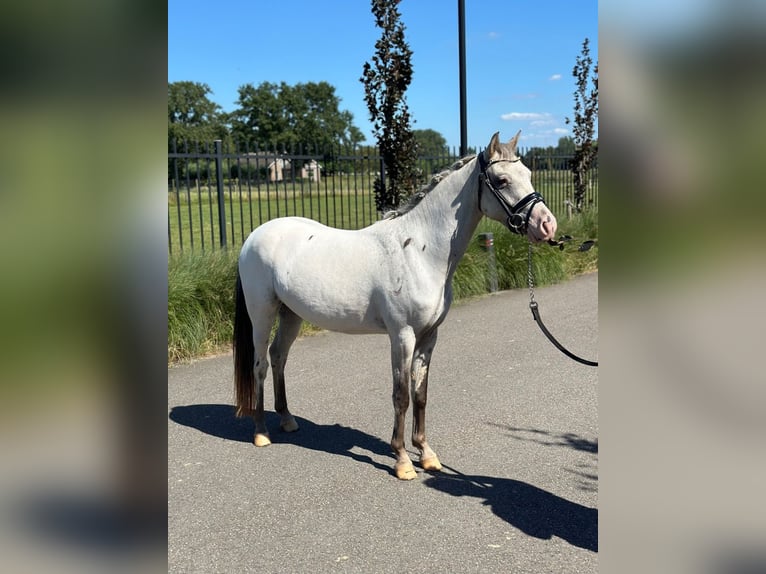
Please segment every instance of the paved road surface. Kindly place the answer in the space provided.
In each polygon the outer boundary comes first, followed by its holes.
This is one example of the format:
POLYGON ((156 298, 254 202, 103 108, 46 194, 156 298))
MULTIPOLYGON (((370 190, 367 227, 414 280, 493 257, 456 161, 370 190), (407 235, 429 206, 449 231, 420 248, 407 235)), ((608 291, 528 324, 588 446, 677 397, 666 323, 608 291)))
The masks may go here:
MULTIPOLYGON (((393 423, 388 342, 386 336, 358 336, 324 333, 296 341, 286 371, 289 406, 302 428, 296 433, 280 433, 276 414, 268 412, 274 445, 259 450, 252 445, 252 421, 233 418, 232 356, 227 355, 168 369, 168 458, 169 572, 322 573, 329 572, 408 573, 444 571, 454 573, 597 572, 597 495, 598 467, 597 369, 568 360, 543 337, 528 311, 528 292, 517 289, 454 306, 443 325, 431 367, 427 424, 429 441, 446 468, 439 474, 423 473, 411 482, 398 481, 392 473, 393 458, 388 447, 393 423)), ((550 330, 575 353, 597 359, 597 273, 535 291, 542 316, 550 330)), ((269 376, 266 408, 274 408, 269 376)))

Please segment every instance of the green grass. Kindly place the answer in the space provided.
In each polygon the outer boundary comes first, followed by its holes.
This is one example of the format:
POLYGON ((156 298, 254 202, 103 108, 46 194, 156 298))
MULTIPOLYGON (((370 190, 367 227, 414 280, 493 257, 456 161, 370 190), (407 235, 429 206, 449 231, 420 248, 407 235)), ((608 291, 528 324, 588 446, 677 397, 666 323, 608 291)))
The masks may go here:
POLYGON ((564 261, 564 269, 567 277, 598 270, 598 241, 599 231, 597 210, 586 210, 569 218, 558 219, 559 227, 557 235, 567 234, 573 236, 573 241, 565 249, 568 254, 564 261), (590 239, 596 243, 590 250, 583 252, 577 251, 582 242, 590 239))
MULTIPOLYGON (((320 182, 301 181, 251 185, 225 180, 224 204, 227 244, 231 246, 240 246, 251 230, 268 220, 278 217, 297 215, 311 218, 333 227, 348 229, 360 229, 378 220, 371 187, 372 179, 368 174, 324 176, 320 182)), ((220 232, 218 200, 214 185, 193 186, 189 189, 174 189, 168 193, 168 224, 171 253, 194 251, 211 251, 220 245, 220 232)), ((538 170, 533 173, 533 185, 543 195, 549 208, 561 218, 567 216, 566 200, 571 197, 571 173, 563 170, 538 170)), ((597 180, 594 181, 592 196, 597 199, 597 180)))
POLYGON ((218 351, 230 343, 233 333, 234 293, 236 273, 236 251, 216 251, 204 254, 187 254, 169 258, 168 277, 168 361, 174 362, 200 356, 218 351))
MULTIPOLYGON (((168 360, 170 364, 229 349, 233 331, 234 293, 238 249, 178 254, 169 257, 168 278, 168 360)), ((453 284, 456 301, 488 293, 488 253, 479 245, 478 234, 492 231, 494 238, 499 290, 522 288, 527 285, 527 240, 512 234, 500 223, 483 219, 454 277, 453 284)), ((552 284, 584 272, 596 270, 598 266, 598 244, 587 252, 577 252, 577 247, 586 239, 598 240, 598 212, 587 212, 570 218, 560 218, 558 235, 569 234, 575 239, 562 250, 545 244, 534 246, 533 269, 536 285, 552 284)), ((304 323, 302 334, 316 331, 315 327, 304 323)))
MULTIPOLYGON (((272 185, 270 191, 256 189, 224 193, 224 211, 226 215, 226 233, 228 245, 239 246, 254 228, 273 218, 296 215, 311 218, 333 227, 348 229, 357 229, 367 226, 377 220, 372 194, 355 191, 332 195, 315 186, 310 189, 306 187, 304 191, 291 189, 274 191, 272 185)), ((209 251, 218 247, 220 234, 219 209, 215 192, 204 188, 169 194, 169 232, 172 252, 189 251, 209 251)))

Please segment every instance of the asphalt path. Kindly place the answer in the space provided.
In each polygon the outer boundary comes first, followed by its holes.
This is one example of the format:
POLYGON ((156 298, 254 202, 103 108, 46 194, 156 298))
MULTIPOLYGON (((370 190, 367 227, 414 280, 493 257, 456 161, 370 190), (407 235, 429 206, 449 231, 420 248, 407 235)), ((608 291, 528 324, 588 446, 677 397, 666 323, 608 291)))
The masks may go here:
MULTIPOLYGON (((513 290, 454 305, 441 329, 431 365, 427 417, 427 437, 445 467, 441 473, 426 473, 417 467, 417 453, 408 445, 419 476, 408 483, 394 478, 389 444, 393 421, 389 349, 387 336, 355 336, 327 332, 299 339, 293 346, 286 370, 288 404, 301 428, 297 433, 279 431, 269 376, 266 395, 272 446, 255 448, 252 421, 233 417, 233 362, 230 354, 168 369, 168 572, 211 572, 320 573, 330 572, 409 573, 444 571, 454 573, 581 573, 598 571, 598 464, 597 368, 581 365, 561 354, 542 336, 529 311, 527 290, 513 290)), ((575 353, 596 361, 598 349, 597 272, 535 291, 542 318, 554 335, 575 353)))

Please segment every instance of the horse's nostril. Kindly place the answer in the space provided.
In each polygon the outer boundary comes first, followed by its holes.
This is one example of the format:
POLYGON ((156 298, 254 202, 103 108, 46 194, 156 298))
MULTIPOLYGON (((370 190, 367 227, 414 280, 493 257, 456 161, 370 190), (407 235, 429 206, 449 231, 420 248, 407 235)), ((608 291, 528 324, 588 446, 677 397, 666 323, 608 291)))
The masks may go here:
POLYGON ((541 227, 546 237, 551 237, 555 234, 556 228, 556 223, 554 219, 549 215, 542 223, 541 227))

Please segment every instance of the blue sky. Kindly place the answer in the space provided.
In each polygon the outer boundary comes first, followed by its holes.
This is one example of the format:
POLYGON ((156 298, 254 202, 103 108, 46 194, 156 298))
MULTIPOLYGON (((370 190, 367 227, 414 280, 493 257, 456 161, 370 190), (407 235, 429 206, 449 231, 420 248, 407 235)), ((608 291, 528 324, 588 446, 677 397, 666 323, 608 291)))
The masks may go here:
MULTIPOLYGON (((375 25, 368 0, 293 0, 286 2, 255 0, 222 0, 214 3, 195 0, 168 0, 168 81, 204 81, 213 91, 211 98, 227 112, 235 109, 239 85, 283 81, 289 84, 326 81, 335 87, 341 110, 349 110, 369 143, 374 143, 360 80, 363 64, 372 57, 380 31, 375 25)), ((573 115, 574 80, 572 70, 584 39, 589 38, 592 58, 598 60, 598 0, 465 0, 466 35, 468 146, 484 147, 496 130, 507 141, 521 128, 520 146, 554 146, 561 135, 572 135, 564 119, 573 115)), ((460 146, 457 0, 402 0, 399 7, 407 41, 413 51, 414 77, 406 95, 415 129, 434 129, 443 135, 450 146, 460 146)))

